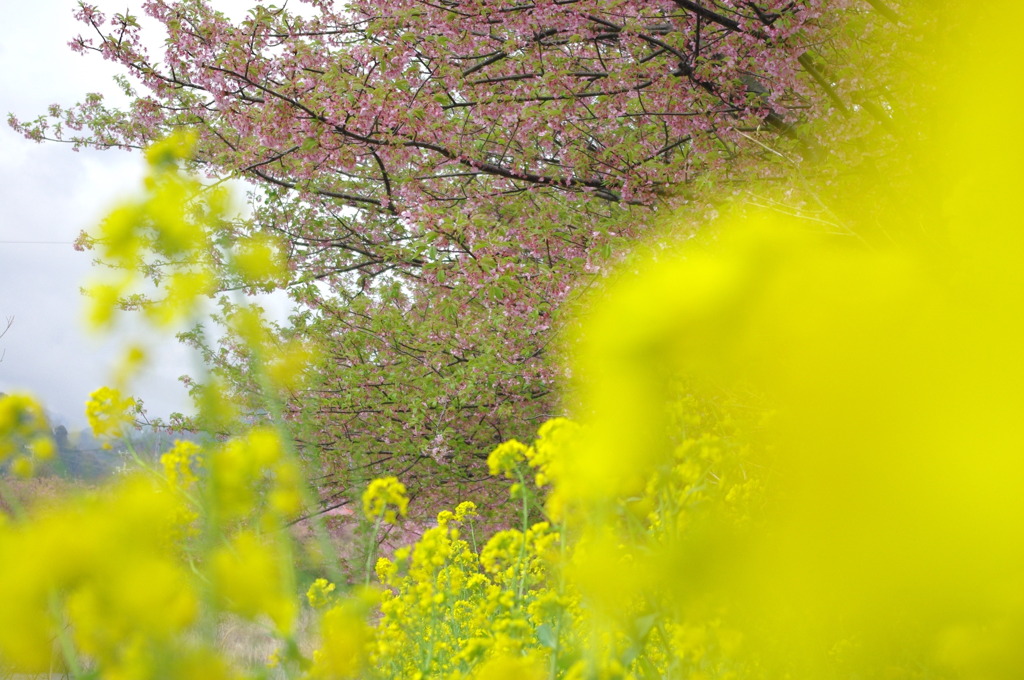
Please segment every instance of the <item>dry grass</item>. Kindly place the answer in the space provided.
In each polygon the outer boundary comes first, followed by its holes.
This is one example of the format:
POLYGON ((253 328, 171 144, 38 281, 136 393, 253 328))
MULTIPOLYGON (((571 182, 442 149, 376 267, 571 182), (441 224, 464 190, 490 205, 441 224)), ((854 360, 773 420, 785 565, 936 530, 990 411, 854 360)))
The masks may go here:
MULTIPOLYGON (((217 628, 217 647, 236 668, 245 669, 254 669, 266 667, 271 658, 281 645, 275 638, 268 624, 258 623, 231 616, 224 619, 217 628)), ((308 659, 317 645, 316 614, 308 607, 303 607, 300 614, 296 632, 300 649, 308 659)), ((278 668, 271 671, 270 678, 285 678, 283 669, 278 668)))
POLYGON ((6 477, 0 481, 3 486, 3 493, 0 497, 0 512, 12 515, 15 507, 26 510, 33 509, 44 509, 58 504, 66 499, 96 487, 82 480, 70 480, 55 476, 42 476, 25 479, 6 477))

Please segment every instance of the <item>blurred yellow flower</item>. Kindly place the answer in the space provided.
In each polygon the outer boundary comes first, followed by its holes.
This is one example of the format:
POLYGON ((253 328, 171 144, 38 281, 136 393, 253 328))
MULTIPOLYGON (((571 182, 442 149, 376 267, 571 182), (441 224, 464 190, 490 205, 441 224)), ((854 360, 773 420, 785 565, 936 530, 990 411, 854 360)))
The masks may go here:
POLYGON ((476 680, 542 680, 549 677, 543 663, 538 659, 529 657, 501 655, 487 661, 479 666, 472 677, 476 680))
POLYGON ((284 251, 284 245, 280 239, 268 234, 262 233, 237 240, 231 254, 231 262, 235 270, 242 278, 245 284, 264 290, 270 290, 282 283, 287 276, 288 272, 284 251))
POLYGON ((188 490, 199 480, 196 474, 196 467, 201 464, 201 448, 193 442, 181 440, 175 440, 172 448, 161 456, 160 461, 169 484, 174 488, 188 490))
POLYGON ((227 544, 214 551, 211 561, 211 579, 218 602, 228 610, 250 619, 266 616, 273 622, 278 633, 289 634, 298 614, 297 603, 288 586, 286 566, 281 559, 288 559, 266 538, 249 531, 242 531, 227 544))
MULTIPOLYGON (((34 398, 27 394, 14 393, 0 396, 0 462, 18 453, 23 449, 37 459, 46 460, 52 457, 55 452, 49 424, 42 407, 34 398)), ((31 462, 27 460, 23 462, 14 461, 21 468, 20 476, 29 476, 31 472, 31 462)))
POLYGON ((368 609, 360 600, 348 600, 328 610, 322 615, 320 628, 322 643, 314 653, 312 665, 309 672, 310 678, 326 680, 339 680, 362 677, 367 663, 371 633, 366 620, 368 609))

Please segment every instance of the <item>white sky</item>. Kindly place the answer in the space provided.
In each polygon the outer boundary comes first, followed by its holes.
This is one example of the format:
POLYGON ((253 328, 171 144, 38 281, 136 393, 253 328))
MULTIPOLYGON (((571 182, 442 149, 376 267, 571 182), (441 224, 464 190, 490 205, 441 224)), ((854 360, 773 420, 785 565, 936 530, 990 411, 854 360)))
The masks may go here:
MULTIPOLYGON (((84 423, 84 403, 91 391, 110 382, 110 370, 124 337, 97 341, 85 332, 81 319, 83 306, 79 288, 91 273, 91 254, 75 252, 70 244, 81 230, 91 228, 119 198, 133 193, 143 170, 140 154, 117 151, 73 151, 69 146, 52 143, 37 144, 19 136, 5 124, 8 112, 23 120, 41 115, 52 102, 71 106, 89 92, 102 92, 113 102, 124 101, 112 80, 117 68, 97 56, 72 53, 67 43, 86 28, 72 18, 76 0, 0 0, 4 17, 0 33, 0 195, 0 331, 8 317, 14 317, 13 327, 0 341, 0 391, 27 390, 41 398, 58 421, 75 427, 84 423)), ((132 392, 143 399, 151 415, 165 417, 173 411, 189 412, 187 394, 177 378, 196 369, 192 356, 172 340, 164 339, 158 350, 159 360, 132 392)), ((97 0, 97 4, 108 14, 139 6, 137 0, 97 0)), ((232 10, 248 3, 231 0, 232 10)))

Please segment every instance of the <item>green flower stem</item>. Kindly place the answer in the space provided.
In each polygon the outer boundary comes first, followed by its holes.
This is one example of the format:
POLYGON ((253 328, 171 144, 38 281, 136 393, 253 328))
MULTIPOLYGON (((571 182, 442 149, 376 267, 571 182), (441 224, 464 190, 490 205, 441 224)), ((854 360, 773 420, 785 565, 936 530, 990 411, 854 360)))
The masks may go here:
MULTIPOLYGON (((285 454, 291 460, 299 461, 298 452, 292 437, 288 435, 284 413, 284 405, 273 385, 265 368, 266 364, 258 346, 254 343, 250 348, 251 352, 249 368, 255 375, 260 394, 274 427, 280 435, 285 454)), ((315 538, 321 554, 325 556, 328 575, 331 581, 338 584, 346 583, 336 560, 326 559, 334 550, 322 515, 318 513, 312 517, 315 538)), ((311 491, 308 484, 302 484, 302 502, 307 508, 314 505, 311 491)), ((294 569, 286 569, 286 573, 291 582, 289 586, 294 587, 295 576, 294 569)), ((242 300, 240 294, 236 293, 236 299, 242 300)), ((291 541, 286 541, 287 545, 292 546, 291 541)))
POLYGON ((377 537, 387 509, 386 503, 382 508, 375 520, 373 529, 367 541, 367 558, 365 568, 365 576, 364 585, 369 585, 377 547, 377 537))
POLYGON ((520 548, 519 565, 519 579, 517 589, 517 604, 521 603, 524 595, 525 586, 527 571, 526 561, 527 549, 527 534, 529 526, 529 501, 528 488, 523 474, 517 465, 515 472, 518 479, 522 496, 522 540, 520 548))
POLYGON ((475 524, 473 520, 471 516, 468 520, 470 531, 471 544, 474 555, 479 555, 479 551, 476 538, 475 529, 475 524))
MULTIPOLYGON (((561 645, 561 639, 565 610, 560 608, 555 624, 554 635, 554 646, 552 650, 549 672, 549 680, 555 680, 558 675, 558 661, 561 645)), ((565 566, 567 562, 567 540, 565 526, 559 528, 559 559, 557 592, 560 597, 564 597, 565 591, 565 566)))
MULTIPOLYGON (((430 610, 429 633, 429 644, 425 660, 424 666, 420 669, 425 677, 429 677, 431 667, 433 662, 435 651, 436 636, 438 631, 437 620, 438 605, 432 602, 430 610)), ((436 572, 435 574, 435 584, 436 582, 436 572)))
POLYGON ((84 677, 83 669, 74 644, 69 635, 66 627, 60 624, 62 617, 56 591, 51 591, 49 595, 49 606, 51 615, 57 624, 57 639, 60 646, 61 652, 72 678, 80 679, 84 677))

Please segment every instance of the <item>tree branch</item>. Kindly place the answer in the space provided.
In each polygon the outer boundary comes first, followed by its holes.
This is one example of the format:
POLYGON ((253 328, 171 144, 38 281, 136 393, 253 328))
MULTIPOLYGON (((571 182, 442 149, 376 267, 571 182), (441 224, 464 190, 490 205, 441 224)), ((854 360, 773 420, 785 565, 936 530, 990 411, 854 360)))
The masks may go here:
POLYGON ((681 8, 691 12, 707 20, 717 24, 733 32, 742 32, 738 22, 730 18, 706 8, 691 0, 674 0, 675 4, 681 8))

